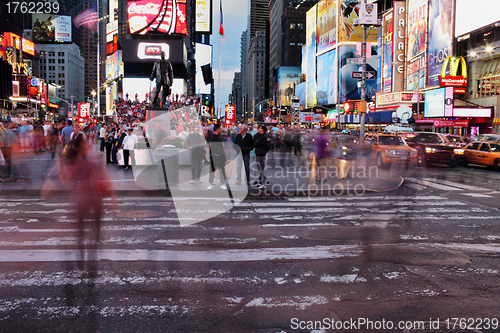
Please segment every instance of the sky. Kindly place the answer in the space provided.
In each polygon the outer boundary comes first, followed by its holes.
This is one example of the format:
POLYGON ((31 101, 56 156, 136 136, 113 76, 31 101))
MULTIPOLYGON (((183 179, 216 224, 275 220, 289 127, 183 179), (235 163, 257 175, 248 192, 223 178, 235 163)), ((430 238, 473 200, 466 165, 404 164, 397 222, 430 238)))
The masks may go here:
MULTIPOLYGON (((240 41, 242 32, 247 29, 248 13, 249 0, 222 0, 223 14, 223 24, 225 35, 225 43, 221 43, 221 81, 220 85, 221 89, 220 97, 221 101, 222 109, 224 109, 224 105, 228 104, 228 96, 231 92, 231 87, 235 73, 240 71, 241 48, 240 41)), ((213 70, 215 93, 215 101, 214 106, 218 105, 217 96, 218 92, 217 90, 219 66, 218 64, 219 48, 219 37, 220 15, 219 0, 213 0, 213 33, 211 37, 211 43, 213 46, 213 70)))

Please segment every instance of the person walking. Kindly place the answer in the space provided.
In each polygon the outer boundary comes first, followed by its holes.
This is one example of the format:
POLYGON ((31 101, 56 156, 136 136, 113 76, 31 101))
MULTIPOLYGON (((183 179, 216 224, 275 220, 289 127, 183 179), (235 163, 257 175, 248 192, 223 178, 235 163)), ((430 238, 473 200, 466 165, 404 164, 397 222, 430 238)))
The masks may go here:
POLYGON ((12 158, 13 146, 17 143, 18 139, 16 135, 11 128, 14 126, 12 122, 10 125, 4 127, 0 123, 0 150, 4 158, 5 162, 4 168, 4 172, 1 178, 8 181, 12 180, 12 158))
POLYGON ((137 135, 133 134, 133 128, 129 127, 128 129, 127 127, 127 135, 123 140, 122 147, 123 151, 124 163, 124 167, 125 169, 129 169, 129 156, 131 161, 131 165, 134 166, 135 164, 134 150, 135 146, 138 142, 138 138, 137 135))
POLYGON ((247 185, 251 184, 250 183, 250 153, 253 149, 253 145, 254 141, 252 136, 247 132, 247 126, 243 124, 239 127, 239 132, 235 137, 233 146, 237 153, 241 153, 242 157, 241 159, 237 158, 237 174, 236 185, 241 184, 241 172, 242 164, 244 165, 247 185))
POLYGON ((99 131, 100 149, 101 155, 104 155, 105 145, 106 128, 103 122, 101 129, 100 127, 99 131))
POLYGON ((191 183, 202 182, 200 178, 201 176, 202 160, 204 156, 205 152, 203 147, 204 143, 204 139, 200 132, 200 128, 195 126, 194 132, 190 133, 186 140, 187 148, 190 149, 191 157, 191 167, 192 179, 191 183))
POLYGON ((61 134, 61 141, 63 148, 63 150, 70 140, 70 137, 71 135, 74 131, 72 124, 72 120, 70 119, 68 119, 66 123, 68 125, 62 129, 61 134))
POLYGON ((316 175, 317 179, 315 180, 318 182, 322 182, 326 181, 327 163, 330 156, 330 147, 328 143, 328 138, 325 130, 321 130, 320 135, 316 139, 317 146, 316 155, 317 172, 316 175))
POLYGON ((106 162, 107 164, 111 164, 111 153, 114 136, 111 130, 111 126, 109 125, 107 125, 105 129, 104 143, 106 152, 106 162))
POLYGON ((126 133, 120 128, 118 132, 118 137, 116 140, 116 144, 112 149, 111 159, 112 159, 111 163, 114 164, 118 164, 117 158, 117 154, 118 150, 122 148, 124 138, 126 137, 126 133))
POLYGON ((206 190, 213 190, 215 174, 216 171, 219 170, 221 186, 221 190, 227 190, 226 182, 227 178, 225 172, 225 167, 226 157, 224 149, 223 142, 221 136, 222 131, 221 124, 214 124, 210 144, 210 161, 209 186, 206 190))
POLYGON ((255 149, 256 160, 257 166, 257 180, 256 187, 261 189, 266 188, 266 183, 267 179, 266 174, 266 156, 269 149, 269 140, 267 136, 267 127, 264 125, 262 125, 258 128, 259 132, 255 139, 253 146, 255 149))

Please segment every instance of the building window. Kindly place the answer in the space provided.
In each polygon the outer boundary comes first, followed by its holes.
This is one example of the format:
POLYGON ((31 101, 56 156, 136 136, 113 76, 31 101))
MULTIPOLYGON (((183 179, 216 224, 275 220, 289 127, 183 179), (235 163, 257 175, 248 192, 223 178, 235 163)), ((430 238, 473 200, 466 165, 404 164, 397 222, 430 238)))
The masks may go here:
POLYGON ((302 23, 298 23, 297 27, 299 28, 297 29, 302 29, 303 31, 304 27, 304 24, 302 23))

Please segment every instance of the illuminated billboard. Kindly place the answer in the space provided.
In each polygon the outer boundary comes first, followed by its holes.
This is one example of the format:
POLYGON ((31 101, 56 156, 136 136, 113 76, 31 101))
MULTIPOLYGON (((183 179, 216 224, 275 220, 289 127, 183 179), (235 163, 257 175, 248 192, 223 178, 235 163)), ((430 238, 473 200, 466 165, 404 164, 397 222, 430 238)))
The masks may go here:
MULTIPOLYGON (((342 103, 348 100, 357 100, 361 99, 361 89, 358 85, 358 79, 352 79, 352 72, 361 71, 362 65, 348 63, 347 58, 355 58, 356 54, 356 45, 342 45, 337 49, 339 53, 338 56, 339 69, 338 78, 339 76, 338 90, 339 94, 337 103, 342 103)), ((372 57, 367 58, 366 69, 368 71, 373 71, 377 73, 377 46, 372 45, 372 57)), ((371 101, 374 97, 376 85, 377 74, 376 74, 374 78, 366 80, 366 100, 371 101)))
POLYGON ((195 28, 196 32, 206 33, 211 34, 212 32, 212 0, 196 0, 195 10, 196 10, 195 17, 196 15, 195 28))
POLYGON ((295 89, 295 85, 299 84, 300 82, 301 68, 299 67, 283 66, 278 69, 277 77, 278 75, 278 89, 279 103, 283 106, 291 106, 291 100, 294 95, 295 89))
POLYGON ((156 60, 161 59, 161 51, 165 51, 166 55, 166 59, 173 63, 184 63, 186 52, 184 42, 181 40, 170 40, 153 41, 155 40, 123 39, 123 49, 128 51, 123 54, 123 62, 147 62, 152 63, 156 60))
POLYGON ((382 91, 387 92, 392 92, 392 75, 394 58, 393 57, 393 52, 394 20, 393 9, 383 16, 382 22, 383 26, 383 47, 384 51, 383 54, 382 77, 383 78, 382 85, 382 91))
POLYGON ((317 105, 329 105, 336 104, 337 100, 337 70, 336 53, 336 49, 335 49, 328 52, 317 57, 317 105))
POLYGON ((106 80, 109 81, 113 80, 124 75, 124 67, 122 59, 122 50, 118 50, 111 55, 106 58, 105 70, 106 72, 106 80))
POLYGON ((420 55, 425 52, 426 45, 427 23, 427 0, 408 0, 408 20, 407 24, 408 30, 407 38, 408 36, 408 42, 407 59, 411 59, 415 57, 420 55))
POLYGON ((306 103, 307 107, 311 107, 316 106, 316 55, 317 47, 316 49, 317 42, 316 35, 317 33, 316 28, 317 6, 318 5, 314 5, 306 14, 306 38, 305 59, 306 81, 307 82, 306 89, 306 103))
POLYGON ((196 43, 195 49, 196 49, 195 57, 196 67, 196 93, 201 94, 211 94, 211 84, 206 85, 204 81, 202 72, 201 67, 207 64, 212 65, 212 46, 199 43, 196 43))
POLYGON ((169 34, 188 34, 187 27, 186 5, 185 0, 140 0, 136 1, 129 1, 127 4, 127 15, 129 30, 131 34, 144 34, 149 31, 154 31, 169 34))
POLYGON ((329 50, 336 44, 337 32, 337 15, 338 9, 337 0, 323 0, 318 3, 317 24, 317 52, 322 53, 329 50))
MULTIPOLYGON (((354 26, 355 20, 359 19, 359 13, 361 5, 361 1, 341 0, 339 3, 339 25, 338 29, 339 35, 339 42, 349 42, 359 41, 359 42, 363 40, 363 29, 361 25, 354 26)), ((377 42, 378 34, 378 29, 374 26, 367 30, 367 42, 377 42)))
POLYGON ((72 27, 71 16, 62 16, 46 14, 32 14, 33 27, 32 28, 33 32, 33 36, 34 42, 71 42, 72 37, 71 32, 72 27))
POLYGON ((424 117, 428 118, 439 117, 449 117, 453 116, 453 87, 447 87, 445 88, 441 88, 425 91, 424 117))
POLYGON ((443 64, 447 57, 452 55, 452 42, 453 34, 452 30, 453 22, 453 8, 454 0, 429 0, 429 23, 428 46, 428 86, 439 86, 440 82, 439 77, 443 64))
POLYGON ((456 0, 456 4, 455 37, 460 36, 480 28, 494 23, 499 21, 498 8, 498 0, 482 0, 475 3, 470 0, 456 0))

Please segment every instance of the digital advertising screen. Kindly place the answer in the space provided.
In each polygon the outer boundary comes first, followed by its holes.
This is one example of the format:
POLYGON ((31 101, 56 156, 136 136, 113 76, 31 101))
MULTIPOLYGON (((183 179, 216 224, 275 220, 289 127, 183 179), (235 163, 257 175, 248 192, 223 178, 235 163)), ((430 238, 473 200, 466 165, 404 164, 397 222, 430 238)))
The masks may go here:
POLYGON ((186 5, 185 0, 140 0, 136 1, 127 1, 127 18, 130 34, 144 34, 150 31, 155 31, 168 34, 188 34, 187 27, 186 5))
POLYGON ((300 77, 301 71, 300 67, 283 66, 278 69, 278 89, 279 103, 283 106, 290 106, 292 98, 295 92, 295 85, 300 84, 300 77))
POLYGON ((439 117, 444 117, 445 109, 445 87, 436 89, 425 91, 424 113, 424 117, 428 118, 439 117))
MULTIPOLYGON (((339 0, 339 25, 338 29, 339 35, 339 42, 361 42, 363 39, 363 29, 361 25, 354 26, 355 20, 359 18, 358 14, 361 6, 361 1, 345 0, 339 0)), ((374 27, 369 28, 371 29, 367 29, 367 42, 377 42, 378 32, 378 28, 374 27)))
POLYGON ((307 84, 306 97, 306 103, 307 107, 311 107, 316 106, 316 64, 317 40, 316 35, 317 33, 316 28, 317 6, 316 4, 307 12, 306 19, 306 80, 307 84))
POLYGON ((337 0, 323 0, 318 3, 317 22, 317 53, 323 53, 327 51, 333 47, 336 43, 337 33, 337 17, 338 7, 337 0))
POLYGON ((419 55, 425 51, 426 44, 427 24, 427 0, 409 0, 408 3, 408 22, 407 20, 408 32, 407 34, 408 40, 407 59, 411 59, 419 55))
POLYGON ((455 30, 454 35, 457 37, 499 21, 498 6, 498 0, 479 0, 471 2, 471 0, 456 0, 456 11, 455 30))
POLYGON ((206 33, 211 34, 212 30, 212 0, 196 0, 195 11, 196 11, 195 28, 196 32, 206 33))
POLYGON ((166 59, 173 63, 183 63, 186 52, 184 42, 181 40, 163 39, 165 40, 135 39, 123 39, 123 49, 128 51, 123 54, 123 62, 148 62, 153 64, 155 60, 161 59, 161 52, 165 51, 166 55, 166 59))
POLYGON ((382 89, 384 92, 388 92, 392 91, 392 84, 393 58, 393 44, 394 28, 393 11, 391 11, 385 15, 382 20, 383 28, 383 59, 382 76, 383 80, 382 85, 382 89))
POLYGON ((453 33, 452 28, 453 26, 454 0, 429 0, 429 22, 428 45, 428 87, 439 86, 440 82, 439 78, 443 64, 447 57, 452 55, 452 45, 453 33))
POLYGON ((305 109, 306 107, 306 88, 307 82, 301 82, 303 83, 296 84, 295 87, 295 96, 299 97, 300 101, 301 102, 299 102, 302 109, 305 109))
POLYGON ((322 106, 323 105, 327 105, 336 104, 337 96, 337 70, 336 53, 336 49, 335 49, 328 52, 317 57, 317 104, 322 106))
MULTIPOLYGON (((338 48, 339 75, 338 98, 337 103, 342 103, 348 100, 355 100, 361 98, 361 90, 358 86, 358 79, 352 79, 352 72, 361 71, 362 66, 358 64, 353 64, 347 63, 347 58, 356 58, 356 45, 343 45, 338 48)), ((366 70, 375 72, 375 78, 366 80, 366 100, 371 101, 374 97, 376 88, 377 68, 377 46, 372 45, 372 56, 367 59, 366 70)))
POLYGON ((71 36, 72 22, 70 16, 63 16, 47 14, 32 14, 33 27, 32 25, 34 43, 35 42, 71 42, 71 36))
POLYGON ((201 67, 207 64, 212 65, 212 45, 208 45, 199 43, 196 43, 195 47, 196 51, 195 55, 196 69, 196 94, 211 94, 211 84, 206 85, 204 81, 202 72, 201 67))

